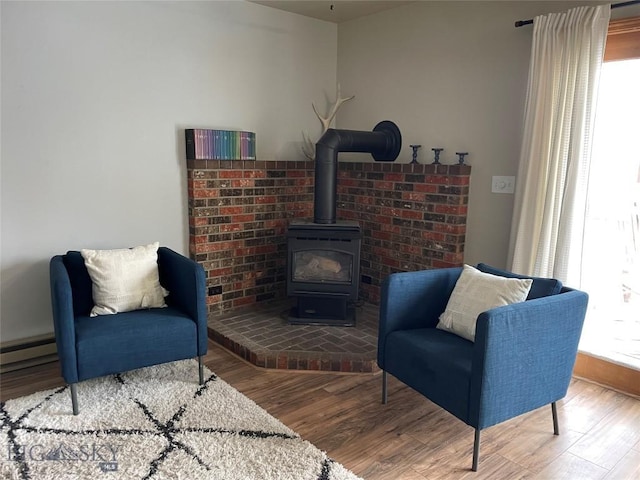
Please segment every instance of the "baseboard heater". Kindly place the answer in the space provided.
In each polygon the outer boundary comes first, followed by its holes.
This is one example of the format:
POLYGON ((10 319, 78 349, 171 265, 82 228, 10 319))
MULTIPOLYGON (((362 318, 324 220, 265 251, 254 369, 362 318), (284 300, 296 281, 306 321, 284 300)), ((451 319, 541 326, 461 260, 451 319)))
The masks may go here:
POLYGON ((55 341, 55 337, 51 334, 47 334, 6 342, 0 343, 0 373, 3 373, 45 363, 52 362, 57 360, 57 351, 55 341))

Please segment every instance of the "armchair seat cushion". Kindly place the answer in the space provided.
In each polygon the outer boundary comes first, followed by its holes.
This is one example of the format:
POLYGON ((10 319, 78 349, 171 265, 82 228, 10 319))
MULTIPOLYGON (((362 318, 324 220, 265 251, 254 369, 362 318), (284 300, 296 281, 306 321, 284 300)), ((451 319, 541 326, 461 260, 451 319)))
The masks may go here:
POLYGON ((385 370, 464 421, 468 418, 468 404, 473 355, 473 343, 454 334, 436 328, 421 328, 423 329, 400 330, 392 332, 387 336, 385 370))
POLYGON ((197 325, 188 315, 174 308, 168 307, 119 313, 98 318, 86 316, 77 317, 75 322, 78 376, 81 380, 130 370, 143 365, 153 365, 197 356, 197 325))

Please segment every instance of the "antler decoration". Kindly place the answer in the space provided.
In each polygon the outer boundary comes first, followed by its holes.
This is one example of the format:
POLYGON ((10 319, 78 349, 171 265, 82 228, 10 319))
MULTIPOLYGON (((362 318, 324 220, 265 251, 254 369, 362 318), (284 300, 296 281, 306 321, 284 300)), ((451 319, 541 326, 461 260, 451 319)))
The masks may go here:
MULTIPOLYGON (((354 98, 356 96, 341 98, 341 94, 340 83, 337 87, 336 101, 332 105, 326 118, 321 116, 313 103, 312 104, 313 109, 323 126, 323 130, 321 136, 328 130, 338 110, 343 103, 354 98)), ((310 138, 305 132, 302 132, 303 138, 303 143, 302 150, 304 155, 311 160, 315 160, 315 145, 310 138)))

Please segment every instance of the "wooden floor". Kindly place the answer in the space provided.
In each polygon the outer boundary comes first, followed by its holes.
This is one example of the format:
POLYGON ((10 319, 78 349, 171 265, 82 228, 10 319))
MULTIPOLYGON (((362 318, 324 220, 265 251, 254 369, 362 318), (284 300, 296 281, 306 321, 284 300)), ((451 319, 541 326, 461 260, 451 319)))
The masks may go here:
MULTIPOLYGON (((553 437, 550 406, 482 431, 479 472, 470 472, 473 437, 473 430, 393 378, 389 381, 389 404, 380 405, 380 375, 319 373, 287 371, 269 371, 250 365, 212 342, 205 363, 224 380, 249 397, 287 425, 358 475, 368 480, 389 479, 423 480, 450 479, 543 479, 548 480, 577 479, 636 480, 640 478, 640 400, 579 380, 572 381, 568 394, 558 405, 561 434, 553 437)), ((0 397, 2 401, 63 384, 57 362, 4 374, 1 379, 0 397)))

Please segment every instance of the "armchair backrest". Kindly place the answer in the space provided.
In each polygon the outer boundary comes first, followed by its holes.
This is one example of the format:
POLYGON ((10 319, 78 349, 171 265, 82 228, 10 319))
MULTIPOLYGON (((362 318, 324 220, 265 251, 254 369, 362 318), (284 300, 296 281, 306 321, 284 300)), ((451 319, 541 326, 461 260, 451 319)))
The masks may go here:
POLYGON ((462 271, 462 267, 448 268, 395 273, 388 276, 384 281, 381 287, 381 297, 379 313, 378 352, 378 363, 381 368, 385 369, 386 355, 386 336, 394 331, 421 328, 434 328, 438 322, 438 317, 445 309, 449 298, 462 271))
POLYGON ((85 265, 83 257, 79 251, 68 251, 63 257, 63 262, 69 276, 73 299, 74 314, 83 316, 89 314, 93 306, 92 287, 92 282, 85 265))
MULTIPOLYGON (((64 265, 69 276, 73 299, 74 314, 77 316, 84 316, 89 314, 93 306, 92 282, 80 251, 69 251, 64 255, 62 255, 64 265)), ((160 281, 163 287, 168 288, 170 292, 178 288, 169 288, 167 284, 171 282, 165 277, 171 273, 163 270, 161 263, 164 256, 169 255, 171 251, 165 247, 160 247, 158 251, 158 260, 160 271, 160 281)), ((170 306, 172 303, 171 294, 166 300, 170 306)), ((197 317, 192 315, 194 319, 197 317)))
POLYGON ((479 263, 476 268, 482 272, 509 278, 532 279, 533 281, 530 291, 527 297, 528 300, 559 294, 563 286, 561 281, 557 279, 522 275, 496 268, 483 263, 479 263))

